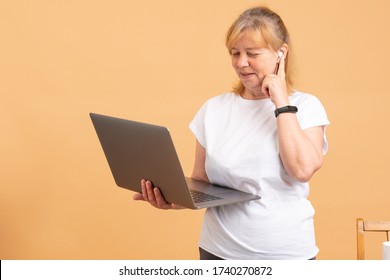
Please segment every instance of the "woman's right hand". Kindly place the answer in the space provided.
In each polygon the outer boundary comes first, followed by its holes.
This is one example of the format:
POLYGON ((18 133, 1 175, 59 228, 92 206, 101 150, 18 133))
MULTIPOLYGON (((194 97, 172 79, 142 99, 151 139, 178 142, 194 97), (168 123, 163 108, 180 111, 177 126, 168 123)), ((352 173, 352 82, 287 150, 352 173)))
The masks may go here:
POLYGON ((141 185, 142 193, 138 193, 133 196, 134 201, 135 200, 142 200, 150 203, 150 204, 156 208, 161 209, 167 210, 170 209, 184 209, 185 207, 172 203, 166 202, 161 193, 159 188, 155 188, 151 182, 144 179, 141 180, 141 185))

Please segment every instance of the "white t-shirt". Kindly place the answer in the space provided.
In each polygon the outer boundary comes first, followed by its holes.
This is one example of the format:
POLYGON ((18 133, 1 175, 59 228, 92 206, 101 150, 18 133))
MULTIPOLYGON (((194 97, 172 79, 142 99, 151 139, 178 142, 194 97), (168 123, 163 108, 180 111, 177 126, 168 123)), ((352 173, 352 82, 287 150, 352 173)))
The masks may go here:
MULTIPOLYGON (((309 259, 317 255, 318 251, 315 241, 313 220, 314 210, 307 198, 309 191, 309 185, 295 180, 287 174, 280 159, 277 138, 277 125, 274 113, 275 108, 270 99, 256 100, 247 100, 233 93, 228 93, 211 98, 203 105, 190 124, 190 128, 199 142, 206 150, 206 173, 211 182, 262 196, 259 200, 218 207, 208 208, 204 217, 199 246, 213 254, 225 259, 309 259)), ((318 126, 325 126, 329 124, 326 113, 320 101, 312 95, 296 92, 289 97, 290 104, 298 107, 297 117, 302 129, 318 126)), ((328 146, 324 132, 324 144, 323 153, 326 153, 328 146)))

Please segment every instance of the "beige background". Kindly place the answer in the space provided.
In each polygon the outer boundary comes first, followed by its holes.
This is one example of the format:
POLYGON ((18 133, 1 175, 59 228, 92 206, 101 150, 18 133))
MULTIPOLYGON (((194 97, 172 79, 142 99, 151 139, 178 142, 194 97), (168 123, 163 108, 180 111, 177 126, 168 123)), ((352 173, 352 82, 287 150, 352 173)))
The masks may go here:
MULTIPOLYGON (((199 108, 208 98, 229 90, 235 78, 224 43, 224 35, 231 22, 245 9, 257 4, 266 4, 282 16, 290 31, 296 52, 299 77, 298 89, 317 95, 325 106, 332 124, 327 131, 330 147, 325 164, 312 180, 310 198, 316 210, 316 234, 320 250, 319 259, 356 259, 355 218, 390 219, 389 148, 390 87, 388 66, 390 62, 389 16, 390 1, 322 0, 239 1, 235 0, 161 1, 100 0, 38 1, 2 0, 0 7, 0 259, 198 259, 197 244, 203 211, 158 211, 132 199, 132 193, 116 187, 88 116, 90 111, 165 125, 170 128, 186 174, 191 175, 195 140, 188 128, 188 123, 199 108)), ((373 235, 367 239, 367 258, 381 259, 381 242, 385 237, 373 235)))

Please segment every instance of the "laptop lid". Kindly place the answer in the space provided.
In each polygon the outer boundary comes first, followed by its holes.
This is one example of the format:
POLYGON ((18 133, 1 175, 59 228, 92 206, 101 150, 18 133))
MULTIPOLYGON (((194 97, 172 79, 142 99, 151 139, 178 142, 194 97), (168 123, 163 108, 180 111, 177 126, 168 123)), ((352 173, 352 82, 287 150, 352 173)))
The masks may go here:
POLYGON ((185 177, 171 137, 168 129, 165 127, 118 118, 94 113, 89 113, 117 186, 137 192, 141 193, 141 188, 140 183, 141 179, 146 179, 151 181, 155 187, 159 187, 166 201, 194 209, 216 206, 259 198, 258 196, 223 187, 217 186, 185 177), (211 192, 217 199, 195 204, 191 195, 190 188, 202 192, 211 192))

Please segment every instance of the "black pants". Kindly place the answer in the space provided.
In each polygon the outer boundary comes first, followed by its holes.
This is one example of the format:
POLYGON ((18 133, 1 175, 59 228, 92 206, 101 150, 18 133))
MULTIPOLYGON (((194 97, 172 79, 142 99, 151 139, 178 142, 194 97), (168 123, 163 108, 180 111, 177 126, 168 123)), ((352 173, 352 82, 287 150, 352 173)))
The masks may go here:
MULTIPOLYGON (((209 252, 199 247, 200 260, 225 260, 221 258, 217 256, 216 256, 209 252)), ((316 260, 316 257, 312 257, 314 258, 308 259, 311 260, 316 260)))
POLYGON ((221 258, 216 256, 205 250, 199 247, 200 260, 225 260, 221 258))

